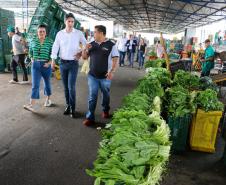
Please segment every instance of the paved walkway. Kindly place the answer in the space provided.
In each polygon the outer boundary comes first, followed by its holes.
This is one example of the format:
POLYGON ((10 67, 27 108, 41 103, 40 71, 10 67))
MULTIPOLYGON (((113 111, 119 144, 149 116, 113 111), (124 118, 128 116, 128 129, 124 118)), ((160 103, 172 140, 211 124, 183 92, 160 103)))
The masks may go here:
MULTIPOLYGON (((63 115, 64 105, 64 96, 61 81, 53 80, 53 100, 56 106, 49 108, 43 108, 44 97, 37 103, 38 114, 33 114, 22 109, 22 106, 29 101, 31 85, 13 85, 7 83, 11 76, 10 74, 0 74, 0 185, 93 185, 93 179, 85 174, 85 169, 92 168, 92 164, 95 159, 100 139, 100 133, 95 127, 102 126, 111 120, 102 120, 100 116, 101 112, 100 101, 100 97, 96 112, 98 124, 94 127, 88 128, 82 125, 85 113, 87 109, 87 80, 85 75, 80 73, 78 77, 77 86, 77 109, 81 114, 81 118, 75 119, 63 115)), ((187 152, 181 155, 172 155, 167 173, 161 185, 225 185, 226 179, 226 169, 222 164, 221 160, 224 144, 223 140, 219 140, 216 154, 209 154, 197 152, 187 152)), ((144 75, 144 71, 125 67, 119 69, 112 84, 111 101, 112 112, 120 106, 123 97, 136 87, 137 80, 144 75)))
MULTIPOLYGON (((53 100, 56 106, 48 108, 43 107, 44 101, 43 90, 41 93, 42 97, 38 103, 38 114, 34 114, 22 109, 23 104, 28 103, 30 94, 31 85, 20 85, 7 83, 11 76, 10 74, 0 74, 0 185, 92 185, 94 179, 85 174, 85 169, 92 167, 92 163, 96 158, 96 154, 100 137, 100 133, 95 127, 102 126, 111 120, 102 120, 100 116, 101 112, 101 104, 100 97, 96 112, 98 125, 92 128, 88 128, 82 125, 85 113, 87 109, 87 97, 88 93, 87 80, 85 75, 80 73, 78 77, 77 86, 77 109, 81 114, 81 118, 77 119, 73 119, 68 116, 63 116, 64 106, 64 99, 63 88, 61 82, 54 79, 52 80, 53 86, 53 100)), ((112 86, 111 93, 111 105, 112 111, 119 107, 124 96, 136 87, 137 81, 145 72, 125 67, 119 69, 115 76, 112 86)))

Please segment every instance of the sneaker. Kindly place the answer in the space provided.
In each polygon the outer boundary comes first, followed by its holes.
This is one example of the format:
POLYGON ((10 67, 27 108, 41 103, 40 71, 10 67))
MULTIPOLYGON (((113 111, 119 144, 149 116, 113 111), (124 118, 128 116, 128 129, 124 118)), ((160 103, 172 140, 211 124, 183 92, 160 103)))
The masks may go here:
POLYGON ((102 118, 108 119, 109 117, 110 119, 110 115, 109 112, 102 112, 102 118))
POLYGON ((45 102, 44 106, 46 107, 50 107, 52 104, 51 100, 49 99, 48 98, 45 102))
POLYGON ((12 80, 9 81, 9 83, 13 84, 17 84, 18 82, 12 79, 12 80))
POLYGON ((24 84, 29 84, 31 82, 27 81, 22 81, 20 82, 18 83, 23 85, 24 84))
POLYGON ((86 126, 90 126, 95 124, 95 122, 91 120, 87 119, 86 118, 83 122, 84 125, 86 126))
POLYGON ((35 112, 35 111, 32 105, 30 104, 26 104, 28 105, 24 105, 23 108, 28 111, 35 112))

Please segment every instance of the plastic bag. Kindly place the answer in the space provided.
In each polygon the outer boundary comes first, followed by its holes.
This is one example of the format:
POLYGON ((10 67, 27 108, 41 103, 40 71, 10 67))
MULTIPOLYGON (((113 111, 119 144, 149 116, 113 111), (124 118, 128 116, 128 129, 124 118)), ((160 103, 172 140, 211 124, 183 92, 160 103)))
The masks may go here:
POLYGON ((83 60, 83 64, 81 69, 81 73, 82 72, 86 74, 88 74, 89 70, 89 64, 90 62, 88 58, 87 60, 83 60))

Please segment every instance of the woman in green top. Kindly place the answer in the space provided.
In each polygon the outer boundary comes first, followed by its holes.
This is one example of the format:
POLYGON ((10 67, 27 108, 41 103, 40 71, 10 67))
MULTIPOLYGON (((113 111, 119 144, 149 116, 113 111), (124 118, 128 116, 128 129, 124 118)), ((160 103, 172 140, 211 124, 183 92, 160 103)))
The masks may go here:
POLYGON ((47 97, 44 106, 48 107, 51 106, 51 102, 50 98, 51 94, 51 81, 50 83, 52 70, 51 69, 51 56, 50 58, 53 42, 47 37, 46 36, 46 26, 41 24, 38 28, 38 32, 37 33, 38 37, 33 40, 30 45, 29 52, 30 57, 32 61, 32 91, 31 96, 30 103, 24 106, 25 109, 33 112, 34 108, 35 100, 40 98, 39 91, 41 78, 43 78, 44 82, 44 93, 47 97))

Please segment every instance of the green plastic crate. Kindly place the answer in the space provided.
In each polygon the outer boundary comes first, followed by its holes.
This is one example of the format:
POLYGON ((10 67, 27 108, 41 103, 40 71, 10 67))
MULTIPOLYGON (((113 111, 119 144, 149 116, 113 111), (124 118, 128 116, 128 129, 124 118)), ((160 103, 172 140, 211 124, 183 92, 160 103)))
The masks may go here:
POLYGON ((76 29, 80 29, 81 23, 78 21, 76 21, 75 27, 76 29))
POLYGON ((64 22, 64 18, 66 13, 65 13, 60 7, 56 13, 55 17, 61 21, 64 22))
POLYGON ((5 66, 4 57, 0 57, 0 72, 4 72, 5 70, 5 66))
POLYGON ((223 162, 226 167, 226 144, 225 147, 223 155, 223 162))
POLYGON ((5 54, 5 61, 6 65, 10 64, 12 60, 12 55, 11 54, 7 54, 6 56, 5 54))
POLYGON ((65 28, 65 24, 63 23, 61 23, 59 27, 59 30, 61 30, 65 28))
POLYGON ((54 20, 51 20, 51 29, 49 30, 54 29, 58 29, 59 27, 60 22, 56 19, 52 19, 54 20))
POLYGON ((54 29, 51 29, 49 33, 49 37, 53 40, 55 40, 56 34, 58 33, 58 29, 52 28, 54 29))
POLYGON ((189 131, 189 127, 191 123, 192 119, 192 115, 186 115, 183 117, 176 117, 178 118, 170 117, 168 119, 168 123, 171 133, 171 140, 173 144, 172 143, 172 147, 171 147, 173 152, 183 152, 186 150, 187 146, 188 135, 189 131))
POLYGON ((44 16, 48 18, 48 19, 52 19, 54 17, 58 10, 58 5, 55 3, 54 3, 50 6, 42 6, 37 8, 34 15, 37 16, 44 16))
POLYGON ((35 16, 37 15, 33 16, 32 20, 31 21, 31 25, 38 25, 43 24, 47 26, 49 25, 50 21, 47 17, 41 16, 35 16))
POLYGON ((39 6, 43 6, 47 7, 51 5, 54 1, 55 0, 40 0, 39 6))

